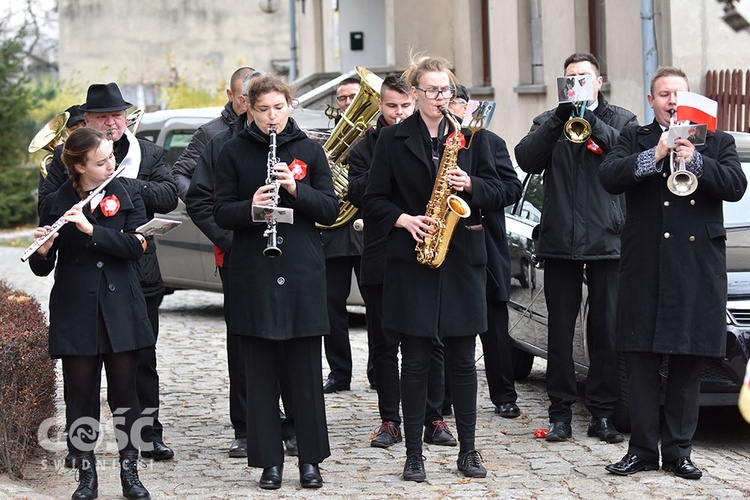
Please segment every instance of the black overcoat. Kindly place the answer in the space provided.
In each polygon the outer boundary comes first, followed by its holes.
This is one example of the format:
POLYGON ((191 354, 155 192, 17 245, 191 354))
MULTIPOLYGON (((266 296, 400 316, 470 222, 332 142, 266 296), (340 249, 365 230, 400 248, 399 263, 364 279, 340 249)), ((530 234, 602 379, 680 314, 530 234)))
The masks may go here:
POLYGON ((662 133, 661 127, 655 121, 649 125, 623 131, 616 146, 601 165, 600 178, 605 188, 612 193, 626 193, 627 218, 622 234, 622 250, 618 298, 618 350, 710 356, 723 356, 725 348, 725 313, 727 290, 725 243, 726 233, 723 223, 722 200, 737 201, 743 196, 747 182, 738 158, 733 138, 724 132, 708 133, 705 145, 695 146, 703 158, 703 173, 698 179, 698 189, 691 195, 682 197, 672 194, 667 188, 668 160, 662 161, 662 173, 639 178, 634 175, 639 154, 656 146, 662 133))
POLYGON ((406 229, 393 227, 400 214, 424 215, 435 181, 435 167, 425 148, 426 128, 423 135, 420 112, 416 112, 398 126, 387 127, 382 130, 376 146, 363 205, 366 216, 390 228, 387 239, 383 302, 383 327, 407 334, 424 337, 473 335, 487 331, 486 295, 486 270, 487 258, 480 209, 502 209, 502 199, 500 183, 485 131, 476 133, 469 149, 460 149, 457 164, 472 177, 473 190, 471 195, 459 193, 471 205, 472 215, 458 223, 445 260, 441 267, 434 269, 417 262, 414 239, 406 229))
MULTIPOLYGON (((493 302, 508 302, 510 292, 510 254, 507 235, 504 210, 483 211, 482 223, 485 229, 485 239, 488 257, 487 270, 487 300, 493 302)), ((503 207, 514 204, 520 199, 522 191, 522 185, 512 165, 505 141, 500 136, 488 131, 488 139, 501 185, 502 203, 503 207)))
MULTIPOLYGON (((93 214, 83 208, 94 227, 92 236, 81 233, 72 222, 64 225, 45 259, 35 252, 29 260, 32 271, 39 276, 47 276, 56 266, 54 283, 50 297, 49 353, 53 358, 71 355, 99 355, 97 343, 100 309, 113 352, 130 351, 155 345, 155 338, 147 314, 145 300, 136 273, 134 263, 144 254, 141 244, 134 234, 136 228, 147 221, 144 205, 138 192, 121 184, 119 179, 113 179, 106 188, 106 196, 116 195, 121 207, 113 216, 105 217, 98 204, 93 214)), ((40 225, 51 225, 80 200, 69 179, 56 191, 48 196, 40 207, 40 225)))
POLYGON ((279 206, 294 209, 294 224, 277 224, 277 234, 283 241, 279 244, 282 254, 274 259, 262 255, 269 239, 263 234, 267 227, 266 223, 253 223, 251 211, 253 193, 266 182, 269 139, 254 123, 224 144, 215 166, 216 200, 213 211, 217 226, 234 231, 229 264, 232 273, 229 312, 229 333, 275 340, 324 335, 330 333, 326 304, 325 259, 316 222, 329 225, 335 221, 339 210, 325 153, 319 143, 307 137, 290 117, 286 128, 277 135, 277 157, 290 165, 296 158, 307 163, 306 176, 297 181, 297 196, 293 199, 282 187, 279 206))

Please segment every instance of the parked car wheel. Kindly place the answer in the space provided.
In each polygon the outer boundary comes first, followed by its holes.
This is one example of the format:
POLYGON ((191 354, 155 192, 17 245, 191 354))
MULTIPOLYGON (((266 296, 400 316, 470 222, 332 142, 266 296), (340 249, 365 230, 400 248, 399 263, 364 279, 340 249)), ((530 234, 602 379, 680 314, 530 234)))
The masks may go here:
POLYGON ((532 369, 534 359, 533 355, 514 346, 513 347, 512 364, 513 368, 514 380, 518 381, 526 379, 529 375, 532 369))

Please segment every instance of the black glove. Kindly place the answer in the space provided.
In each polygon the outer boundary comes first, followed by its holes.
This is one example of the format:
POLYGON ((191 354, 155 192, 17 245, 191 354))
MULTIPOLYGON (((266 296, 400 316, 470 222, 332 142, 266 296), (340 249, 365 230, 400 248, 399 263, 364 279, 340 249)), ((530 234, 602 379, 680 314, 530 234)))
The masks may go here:
POLYGON ((593 129, 597 121, 597 118, 595 114, 592 110, 588 109, 586 109, 584 113, 583 117, 590 125, 592 129, 593 129))
POLYGON ((558 105, 555 111, 555 115, 561 120, 565 122, 571 117, 571 115, 575 110, 573 103, 569 102, 563 102, 558 105))

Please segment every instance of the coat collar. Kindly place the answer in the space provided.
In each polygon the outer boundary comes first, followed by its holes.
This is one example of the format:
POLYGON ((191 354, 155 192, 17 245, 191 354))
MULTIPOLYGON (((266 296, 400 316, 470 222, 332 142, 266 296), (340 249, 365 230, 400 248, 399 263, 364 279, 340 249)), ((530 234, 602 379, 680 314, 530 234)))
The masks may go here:
MULTIPOLYGON (((56 193, 50 209, 50 214, 54 217, 58 218, 80 201, 70 179, 68 179, 59 189, 56 193)), ((113 179, 105 188, 105 196, 115 195, 120 201, 120 210, 131 210, 134 206, 129 195, 118 179, 113 179)), ((99 206, 93 213, 93 220, 108 219, 103 214, 99 206)), ((84 210, 84 213, 91 214, 91 210, 84 210)))
MULTIPOLYGON (((654 119, 652 123, 638 127, 637 131, 638 139, 638 143, 642 150, 649 149, 655 146, 658 142, 663 132, 661 125, 654 119)), ((696 146, 695 149, 700 152, 704 151, 708 147, 707 145, 710 140, 713 140, 714 132, 707 131, 706 138, 706 143, 696 146)))

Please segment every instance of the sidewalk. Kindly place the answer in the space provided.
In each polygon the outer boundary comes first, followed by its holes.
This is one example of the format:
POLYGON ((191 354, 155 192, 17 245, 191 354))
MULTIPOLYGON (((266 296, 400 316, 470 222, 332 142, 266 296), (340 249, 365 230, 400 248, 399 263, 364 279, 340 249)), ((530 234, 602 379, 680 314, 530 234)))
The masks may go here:
MULTIPOLYGON (((477 447, 483 455, 489 476, 485 479, 466 479, 457 472, 455 461, 458 449, 425 445, 427 481, 419 484, 401 480, 404 457, 404 442, 386 450, 369 447, 369 437, 378 423, 376 394, 367 383, 365 368, 367 352, 366 334, 362 327, 352 329, 351 338, 355 369, 351 391, 325 396, 332 454, 320 467, 325 483, 320 490, 302 490, 298 484, 297 458, 287 457, 282 489, 271 492, 258 489, 259 470, 248 468, 244 459, 228 459, 226 450, 233 438, 228 416, 225 334, 220 294, 182 290, 165 298, 161 310, 161 327, 158 352, 162 391, 161 417, 165 427, 165 442, 176 451, 174 460, 163 462, 146 461, 140 477, 155 499, 211 498, 215 499, 300 497, 371 498, 601 498, 605 496, 634 499, 702 497, 707 498, 749 498, 750 440, 747 433, 698 443, 692 457, 705 472, 701 481, 684 481, 662 471, 642 473, 628 478, 615 477, 604 470, 604 466, 623 457, 628 443, 607 444, 586 436, 588 414, 581 402, 574 406, 573 439, 565 443, 551 443, 533 437, 534 429, 547 427, 547 398, 544 383, 544 361, 537 359, 530 377, 517 385, 522 416, 509 421, 494 414, 487 390, 482 358, 478 361, 479 381, 477 447)), ((0 476, 0 498, 19 499, 69 498, 75 487, 74 471, 60 467, 65 451, 41 453, 26 469, 26 480, 19 483, 0 476)), ((36 278, 20 260, 22 248, 0 247, 0 275, 16 287, 34 295, 45 307, 53 278, 36 278)), ((111 423, 107 421, 102 428, 107 434, 96 452, 100 463, 99 499, 122 499, 111 423)), ((455 431, 455 421, 447 416, 450 428, 455 431)), ((103 407, 102 415, 109 419, 109 410, 103 407)))

